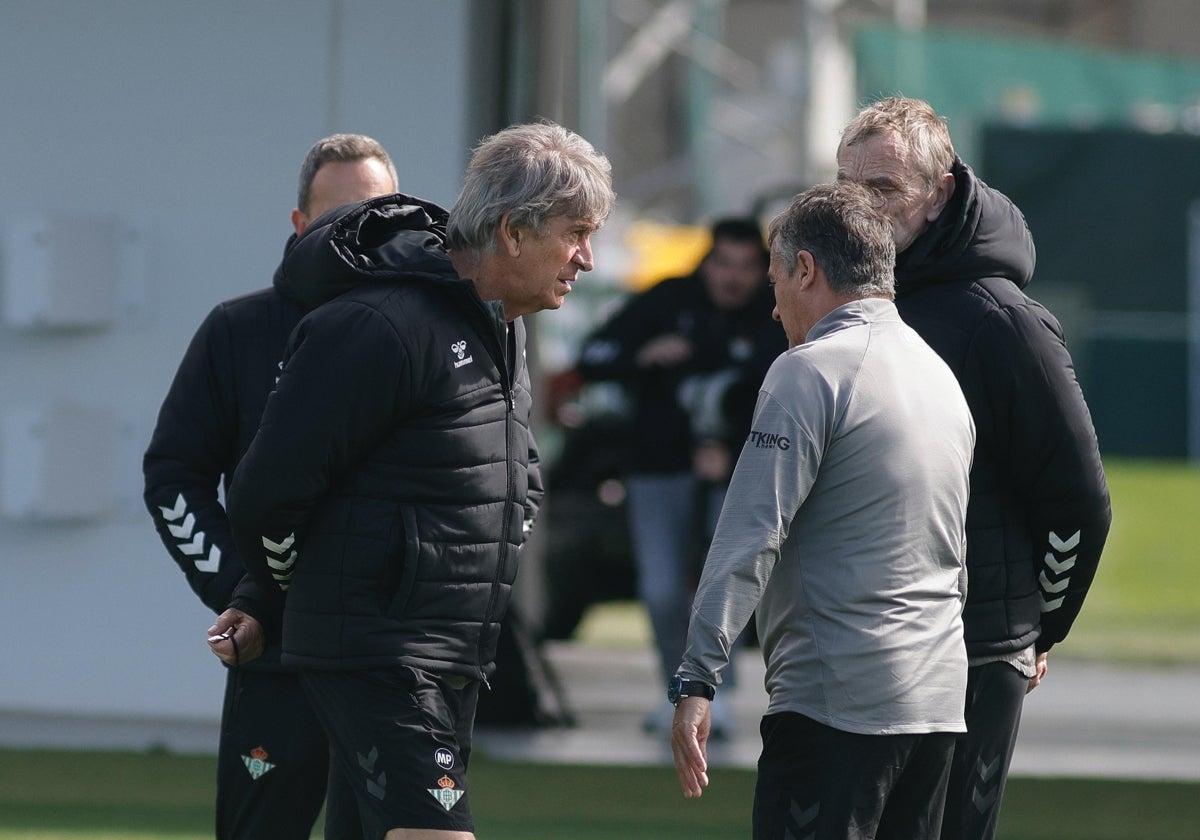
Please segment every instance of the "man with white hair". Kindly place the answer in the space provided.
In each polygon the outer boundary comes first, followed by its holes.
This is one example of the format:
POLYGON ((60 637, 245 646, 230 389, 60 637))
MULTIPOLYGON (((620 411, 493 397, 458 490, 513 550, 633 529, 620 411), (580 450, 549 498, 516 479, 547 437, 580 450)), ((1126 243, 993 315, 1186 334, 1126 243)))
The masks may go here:
POLYGON ((283 613, 283 661, 295 667, 331 742, 338 785, 331 785, 326 836, 345 837, 355 811, 366 836, 389 838, 473 838, 466 773, 477 694, 493 669, 497 638, 517 570, 517 555, 540 494, 532 469, 531 401, 522 316, 561 306, 580 273, 594 268, 590 236, 605 222, 614 200, 608 162, 585 139, 553 123, 514 126, 485 139, 474 151, 459 198, 449 214, 434 204, 405 195, 366 201, 300 237, 282 268, 289 287, 316 308, 297 328, 259 431, 236 475, 228 498, 235 539, 251 577, 210 631, 214 651, 224 660, 251 657, 260 643, 260 616, 283 613))

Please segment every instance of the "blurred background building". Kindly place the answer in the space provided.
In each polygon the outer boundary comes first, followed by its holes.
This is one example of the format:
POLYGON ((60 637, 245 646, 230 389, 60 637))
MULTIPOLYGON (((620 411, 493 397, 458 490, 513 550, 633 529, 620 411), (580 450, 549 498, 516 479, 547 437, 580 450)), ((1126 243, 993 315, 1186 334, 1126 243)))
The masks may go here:
MULTIPOLYGON (((0 173, 0 625, 7 642, 0 657, 0 711, 138 719, 216 721, 222 683, 201 638, 209 619, 158 542, 141 501, 140 459, 161 400, 194 328, 217 301, 267 285, 286 239, 299 162, 313 140, 336 131, 364 132, 383 142, 396 162, 403 191, 450 205, 471 145, 508 123, 547 117, 582 132, 612 159, 620 208, 596 241, 599 268, 579 285, 561 313, 533 318, 547 454, 552 461, 591 413, 613 410, 615 396, 559 392, 579 340, 622 293, 692 265, 705 244, 696 231, 716 216, 749 211, 765 218, 796 191, 832 175, 839 130, 861 102, 892 93, 926 98, 948 117, 961 157, 1024 208, 1040 254, 1032 295, 1050 305, 1064 323, 1106 454, 1200 459, 1200 40, 1200 5, 1188 0, 436 0, 215 0, 201 4, 152 0, 0 0, 0 137, 7 161, 0 173)), ((601 474, 586 490, 619 507, 620 491, 601 474)), ((532 569, 554 535, 549 521, 534 545, 532 569)), ((532 574, 525 597, 539 606, 546 600, 532 574)))

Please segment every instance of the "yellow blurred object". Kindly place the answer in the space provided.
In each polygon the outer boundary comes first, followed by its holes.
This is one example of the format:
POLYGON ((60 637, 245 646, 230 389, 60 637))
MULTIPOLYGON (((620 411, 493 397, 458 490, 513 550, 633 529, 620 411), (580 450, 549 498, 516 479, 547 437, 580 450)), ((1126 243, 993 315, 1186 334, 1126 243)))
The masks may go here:
POLYGON ((632 267, 622 280, 631 291, 640 292, 669 277, 685 276, 693 272, 711 247, 711 231, 707 226, 684 225, 670 225, 654 222, 641 221, 631 224, 625 235, 625 245, 629 252, 629 263, 632 267))

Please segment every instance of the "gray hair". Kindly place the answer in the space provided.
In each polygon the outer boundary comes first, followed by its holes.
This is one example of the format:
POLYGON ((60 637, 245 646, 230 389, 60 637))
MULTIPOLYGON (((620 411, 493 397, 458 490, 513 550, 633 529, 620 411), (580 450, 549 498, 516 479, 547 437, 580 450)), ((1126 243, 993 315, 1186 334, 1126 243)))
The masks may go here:
POLYGON ((815 186, 795 197, 788 208, 770 222, 768 240, 772 253, 784 266, 789 276, 796 270, 798 251, 808 251, 827 277, 830 288, 837 294, 848 297, 894 296, 894 277, 895 249, 891 223, 880 208, 878 197, 867 188, 853 182, 839 181, 835 183, 815 186))
POLYGON ((932 188, 944 174, 949 173, 956 157, 946 120, 937 114, 929 103, 922 100, 902 97, 889 97, 877 101, 863 108, 844 129, 838 149, 839 160, 843 148, 850 147, 867 138, 889 132, 894 133, 908 153, 909 162, 924 180, 928 188, 932 188))
POLYGON ((375 159, 385 166, 391 178, 394 188, 398 188, 399 179, 394 165, 389 155, 380 143, 368 136, 355 134, 335 134, 317 141, 307 153, 300 170, 297 207, 307 215, 310 209, 312 183, 319 169, 329 162, 350 162, 375 159))
POLYGON ((462 250, 478 256, 497 247, 497 231, 506 212, 511 223, 541 233, 547 220, 562 215, 580 219, 599 227, 607 218, 615 201, 609 161, 585 139, 555 123, 543 122, 512 126, 484 139, 475 149, 467 170, 463 188, 449 214, 446 246, 452 250, 462 250))

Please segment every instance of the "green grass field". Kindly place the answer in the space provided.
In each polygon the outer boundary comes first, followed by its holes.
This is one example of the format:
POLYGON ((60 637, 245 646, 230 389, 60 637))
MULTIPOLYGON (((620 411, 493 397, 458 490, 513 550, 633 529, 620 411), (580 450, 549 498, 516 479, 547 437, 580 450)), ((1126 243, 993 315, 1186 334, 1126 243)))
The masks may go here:
MULTIPOLYGON (((1114 509, 1113 532, 1089 600, 1069 639, 1055 649, 1054 656, 1200 665, 1200 470, 1179 464, 1113 461, 1108 466, 1114 509)), ((564 766, 500 763, 480 754, 472 763, 472 797, 482 840, 694 839, 746 837, 754 777, 751 771, 716 769, 710 789, 700 801, 683 801, 671 769, 564 766)), ((215 757, 150 754, 0 750, 0 840, 200 840, 211 837, 215 757)), ((1043 780, 1011 779, 1000 828, 999 840, 1167 840, 1200 838, 1200 785, 1082 780, 1043 780)), ((645 644, 645 623, 591 618, 581 630, 589 643, 645 644)), ((613 605, 602 613, 630 615, 633 605, 613 605)))
MULTIPOLYGON (((683 800, 670 768, 579 767, 500 763, 481 757, 472 765, 472 794, 481 840, 729 840, 746 836, 755 774, 742 770, 714 770, 710 788, 700 800, 683 800)), ((214 758, 160 754, 0 751, 0 840, 200 840, 211 837, 214 758)), ((1183 784, 1014 779, 1010 783, 999 838, 1012 840, 1194 840, 1200 821, 1200 787, 1183 784)))

